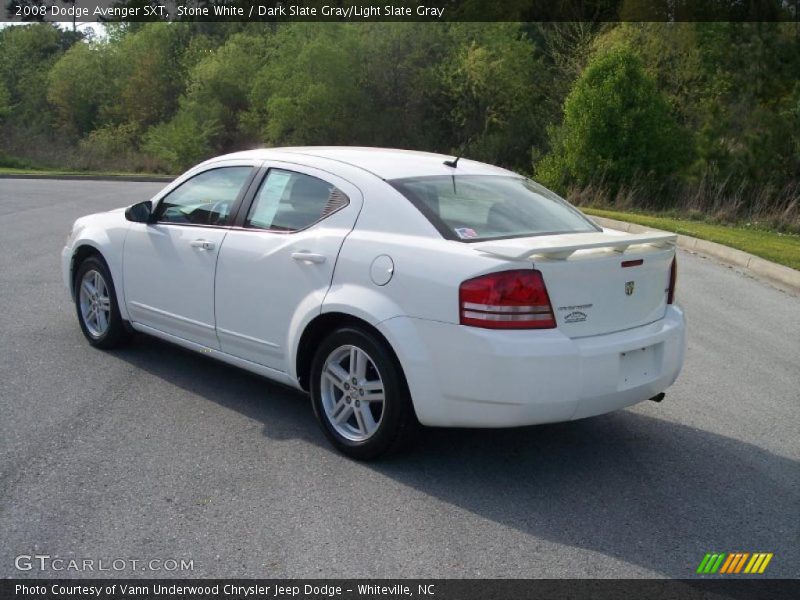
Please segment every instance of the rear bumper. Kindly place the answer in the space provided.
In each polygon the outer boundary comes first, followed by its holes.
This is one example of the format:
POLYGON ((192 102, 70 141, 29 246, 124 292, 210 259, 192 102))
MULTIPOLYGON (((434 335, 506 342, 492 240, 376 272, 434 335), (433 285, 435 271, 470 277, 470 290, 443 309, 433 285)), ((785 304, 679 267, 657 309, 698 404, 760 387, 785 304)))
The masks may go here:
POLYGON ((377 325, 397 352, 407 378, 418 418, 425 425, 459 427, 509 427, 572 420, 610 412, 648 399, 663 391, 675 381, 682 367, 685 348, 685 323, 682 311, 675 305, 668 307, 664 318, 652 324, 612 334, 573 339, 556 330, 494 331, 406 317, 392 318, 377 325))

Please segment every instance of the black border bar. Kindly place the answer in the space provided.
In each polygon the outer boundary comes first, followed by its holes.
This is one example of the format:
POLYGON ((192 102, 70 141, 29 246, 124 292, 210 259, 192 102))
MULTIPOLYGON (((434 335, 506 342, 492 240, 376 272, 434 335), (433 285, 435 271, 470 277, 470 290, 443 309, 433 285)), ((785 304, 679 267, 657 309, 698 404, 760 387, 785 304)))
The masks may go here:
POLYGON ((143 600, 147 599, 184 600, 390 600, 398 599, 433 600, 566 600, 590 598, 594 600, 620 600, 628 598, 639 600, 778 600, 800 597, 800 580, 793 579, 729 578, 666 580, 651 579, 623 580, 604 579, 594 580, 513 579, 507 580, 443 579, 371 579, 289 580, 267 579, 15 579, 0 580, 0 597, 4 600, 86 600, 92 598, 99 600, 143 600), (131 592, 131 587, 144 588, 136 593, 131 592), (188 593, 186 588, 200 588, 188 593))
POLYGON ((124 21, 222 21, 255 22, 336 21, 340 22, 393 21, 441 22, 446 21, 479 22, 505 21, 512 22, 611 22, 622 21, 655 22, 698 22, 702 21, 751 22, 797 21, 800 10, 800 0, 509 0, 495 1, 473 0, 3 0, 4 6, 0 19, 7 22, 37 21, 84 22, 124 21))

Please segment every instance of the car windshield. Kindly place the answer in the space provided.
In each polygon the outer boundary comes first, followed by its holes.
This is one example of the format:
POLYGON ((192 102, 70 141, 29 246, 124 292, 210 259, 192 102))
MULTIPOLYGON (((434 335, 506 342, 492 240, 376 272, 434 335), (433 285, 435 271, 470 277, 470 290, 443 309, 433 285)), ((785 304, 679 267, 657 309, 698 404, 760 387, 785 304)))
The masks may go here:
POLYGON ((405 196, 424 214, 446 239, 470 241, 562 233, 588 232, 599 231, 597 227, 577 210, 553 192, 534 182, 521 177, 473 175, 455 175, 451 176, 432 176, 394 180, 388 182, 405 196))

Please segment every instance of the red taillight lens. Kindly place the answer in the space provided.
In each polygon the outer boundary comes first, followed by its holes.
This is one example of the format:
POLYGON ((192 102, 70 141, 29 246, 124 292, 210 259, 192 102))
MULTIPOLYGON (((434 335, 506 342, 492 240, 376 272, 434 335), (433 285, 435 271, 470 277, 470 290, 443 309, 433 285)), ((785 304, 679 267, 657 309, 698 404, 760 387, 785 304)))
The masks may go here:
POLYGON ((674 257, 672 263, 671 263, 669 284, 667 298, 667 304, 673 304, 674 302, 677 276, 677 257, 674 257))
POLYGON ((465 325, 493 329, 531 329, 554 328, 556 325, 549 297, 541 273, 535 270, 512 270, 489 274, 462 282, 459 291, 460 313, 460 324, 465 325))

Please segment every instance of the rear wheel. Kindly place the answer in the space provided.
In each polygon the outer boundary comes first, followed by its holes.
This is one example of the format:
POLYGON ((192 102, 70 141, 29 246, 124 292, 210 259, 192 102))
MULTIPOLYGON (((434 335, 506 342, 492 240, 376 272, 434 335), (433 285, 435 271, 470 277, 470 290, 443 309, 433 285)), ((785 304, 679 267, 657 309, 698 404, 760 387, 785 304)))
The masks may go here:
POLYGON ((311 393, 314 410, 325 434, 337 449, 348 456, 359 459, 370 459, 398 450, 410 437, 415 428, 416 420, 404 379, 396 360, 384 342, 365 330, 350 327, 337 330, 327 337, 319 347, 312 364, 311 377, 311 393))
POLYGON ((97 257, 92 256, 84 260, 79 266, 75 275, 75 301, 78 319, 82 331, 90 344, 96 347, 106 349, 118 347, 129 341, 130 335, 120 315, 113 283, 109 270, 103 261, 97 257))

